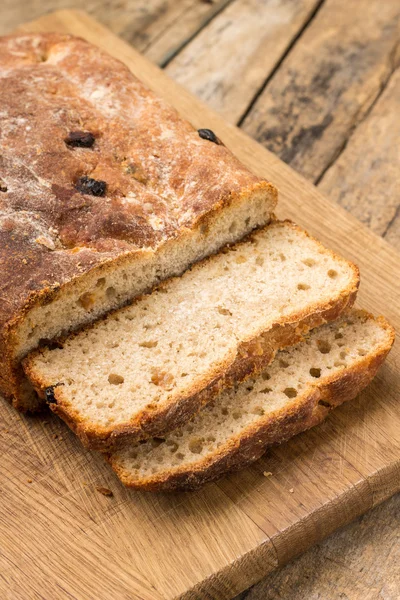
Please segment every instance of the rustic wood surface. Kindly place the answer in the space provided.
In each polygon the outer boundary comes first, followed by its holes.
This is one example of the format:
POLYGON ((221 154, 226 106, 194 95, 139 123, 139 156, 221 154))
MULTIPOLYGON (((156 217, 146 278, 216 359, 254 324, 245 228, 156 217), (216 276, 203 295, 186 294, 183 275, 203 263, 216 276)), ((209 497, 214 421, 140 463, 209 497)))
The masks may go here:
MULTIPOLYGON (((186 587, 219 570, 219 577, 196 589, 191 598, 202 598, 205 589, 213 589, 213 597, 230 597, 265 573, 399 489, 399 437, 394 388, 400 360, 395 355, 375 386, 353 407, 344 407, 324 426, 271 453, 242 476, 232 476, 194 498, 157 500, 152 503, 121 490, 97 458, 83 452, 60 424, 26 421, 6 410, 8 437, 4 436, 5 465, 0 467, 7 480, 0 491, 10 511, 6 526, 9 537, 0 547, 0 567, 6 598, 85 598, 120 597, 163 598, 177 591, 175 582, 161 583, 155 576, 156 561, 173 566, 176 556, 169 545, 150 561, 136 556, 150 532, 165 526, 164 538, 173 534, 172 518, 179 518, 187 541, 195 524, 194 511, 215 523, 215 508, 221 508, 215 536, 232 538, 231 547, 222 553, 213 537, 203 536, 175 568, 186 573, 186 587), (27 527, 37 560, 26 560, 26 541, 11 538, 8 527, 27 527), (53 555, 61 544, 72 551, 78 538, 80 549, 62 569, 53 555), (30 579, 45 571, 49 580, 33 595, 30 579), (144 519, 134 542, 127 525, 132 517, 144 519), (117 491, 113 499, 104 498, 93 488, 104 484, 117 491), (111 547, 119 557, 118 570, 103 549, 111 547), (233 571, 225 564, 239 552, 244 555, 233 571), (393 403, 377 434, 376 427, 392 396, 393 403), (82 573, 74 590, 68 571, 82 573), (206 564, 198 565, 198 552, 209 553, 206 564), (263 481, 262 470, 274 471, 272 481, 263 481), (378 393, 387 400, 368 405, 378 393), (42 541, 38 542, 47 521, 51 524, 42 541), (101 571, 107 576, 107 588, 102 585, 101 571), (122 546, 113 528, 121 532, 122 546), (21 465, 21 451, 27 455, 21 465), (67 524, 60 530, 60 519, 67 524), (396 443, 388 445, 391 435, 396 443)), ((170 75, 317 184, 323 192, 400 249, 399 169, 400 163, 398 109, 400 100, 399 65, 400 54, 399 3, 357 0, 349 5, 342 0, 190 0, 104 1, 88 0, 84 8, 165 69, 170 75)), ((283 598, 397 599, 399 595, 399 500, 398 496, 331 537, 240 596, 247 600, 283 598)), ((352 220, 326 206, 317 194, 300 179, 292 178, 284 166, 214 118, 146 67, 147 79, 199 125, 212 124, 247 163, 279 184, 283 197, 281 214, 290 214, 332 245, 357 259, 364 246, 361 303, 397 319, 398 295, 398 255, 386 255, 387 247, 369 236, 352 220)), ((61 7, 82 6, 78 1, 46 0, 40 3, 5 0, 2 4, 1 34, 11 30, 24 20, 61 7)), ((119 44, 115 53, 130 56, 119 44)))

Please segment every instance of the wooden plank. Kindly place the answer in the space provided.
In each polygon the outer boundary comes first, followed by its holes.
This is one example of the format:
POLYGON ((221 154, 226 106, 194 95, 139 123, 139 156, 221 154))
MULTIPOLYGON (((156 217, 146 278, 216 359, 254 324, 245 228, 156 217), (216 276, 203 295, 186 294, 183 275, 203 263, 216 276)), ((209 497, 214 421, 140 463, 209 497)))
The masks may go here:
POLYGON ((398 598, 400 575, 400 550, 399 537, 400 515, 400 497, 397 496, 345 528, 310 550, 300 558, 272 574, 241 597, 241 600, 271 600, 276 598, 301 600, 306 599, 334 599, 343 598, 353 600, 394 600, 398 598))
MULTIPOLYGON (((47 426, 38 418, 29 419, 15 412, 8 404, 2 403, 0 410, 2 424, 0 473, 2 508, 0 519, 1 544, 0 561, 1 568, 0 591, 4 593, 11 588, 17 598, 30 598, 41 593, 47 598, 65 598, 58 588, 58 583, 73 598, 97 599, 112 598, 117 600, 128 597, 152 600, 175 597, 217 572, 243 553, 262 546, 263 566, 272 569, 277 565, 275 552, 266 535, 214 485, 196 495, 145 495, 127 490, 118 481, 100 455, 87 452, 63 423, 51 415, 47 419, 47 426), (102 496, 97 490, 98 485, 114 490, 112 499, 102 496), (168 577, 160 577, 159 565, 163 565, 168 577), (214 522, 214 528, 200 527, 203 523, 214 522), (221 539, 230 541, 221 545, 221 539)), ((257 568, 261 578, 258 555, 254 565, 248 559, 241 583, 251 585, 257 568)), ((228 597, 244 588, 235 589, 232 582, 227 588, 228 597)))
MULTIPOLYGON (((224 10, 233 0, 187 0, 176 2, 176 0, 169 0, 171 7, 170 14, 175 13, 174 18, 169 18, 168 23, 164 16, 160 16, 156 23, 157 27, 152 27, 148 34, 149 39, 145 46, 141 50, 147 58, 160 65, 163 66, 200 31, 218 14, 224 10), (158 29, 158 33, 154 32, 158 29)), ((133 44, 139 48, 139 44, 133 44)))
MULTIPOLYGON (((85 6, 86 10, 110 28, 115 34, 119 35, 155 62, 161 65, 175 53, 232 0, 178 0, 123 0, 111 3, 106 0, 89 0, 85 6)), ((82 2, 78 0, 43 0, 39 3, 35 2, 13 2, 6 0, 6 5, 2 5, 2 18, 0 22, 0 34, 4 34, 18 26, 21 22, 38 17, 47 12, 65 8, 82 8, 82 2)))
POLYGON ((291 2, 284 0, 236 0, 210 23, 166 68, 168 74, 179 83, 234 124, 238 121, 257 92, 274 68, 299 31, 303 27, 319 4, 321 0, 295 0, 291 2))
POLYGON ((315 182, 336 157, 354 128, 363 118, 397 63, 400 34, 400 3, 359 0, 351 3, 351 16, 348 0, 326 0, 313 21, 258 99, 243 123, 244 130, 306 177, 315 182))
MULTIPOLYGON (((400 345, 397 341, 388 359, 386 369, 359 401, 363 407, 361 424, 354 426, 360 418, 360 406, 356 403, 340 409, 327 424, 276 450, 268 457, 287 467, 270 483, 260 472, 261 463, 216 485, 207 486, 201 493, 169 496, 136 494, 124 490, 98 457, 84 451, 61 423, 51 421, 51 427, 59 427, 62 440, 52 438, 36 420, 18 417, 2 403, 0 411, 14 442, 2 438, 4 460, 1 464, 0 488, 5 487, 6 507, 3 514, 11 513, 11 518, 0 519, 1 534, 7 541, 6 550, 0 553, 4 574, 0 588, 6 592, 9 580, 30 599, 43 585, 38 566, 38 550, 49 562, 44 574, 52 580, 45 591, 56 589, 61 598, 85 593, 93 577, 94 592, 100 600, 109 597, 108 590, 99 593, 100 582, 111 572, 109 586, 114 586, 113 598, 162 597, 169 600, 177 596, 194 599, 229 598, 311 543, 400 488, 399 465, 400 416, 394 405, 400 391, 400 345), (95 492, 92 485, 105 485, 114 491, 114 498, 106 498, 95 492), (99 555, 101 569, 106 556, 104 576, 91 564, 99 555), (40 528, 47 528, 42 541, 37 543, 40 528), (77 564, 83 559, 83 584, 77 564), (30 580, 23 574, 31 560, 30 580), (33 484, 24 483, 33 470, 33 484), (67 566, 73 552, 73 572, 67 566), (294 492, 287 491, 291 481, 294 492), (87 486, 80 480, 88 478, 87 486)), ((209 110, 123 42, 82 13, 63 11, 26 26, 30 30, 54 30, 74 32, 101 46, 120 58, 151 87, 172 102, 194 125, 211 127, 250 169, 275 181, 281 190, 280 215, 292 217, 329 245, 360 263, 363 280, 360 300, 368 309, 385 313, 399 330, 400 259, 396 252, 341 208, 324 199, 316 189, 274 156, 209 110)))
POLYGON ((398 194, 400 179, 400 148, 399 144, 400 134, 399 108, 400 104, 400 69, 397 69, 370 113, 354 132, 340 156, 326 173, 319 184, 320 190, 334 200, 342 205, 361 221, 367 225, 376 233, 383 236, 400 250, 400 199, 398 194))

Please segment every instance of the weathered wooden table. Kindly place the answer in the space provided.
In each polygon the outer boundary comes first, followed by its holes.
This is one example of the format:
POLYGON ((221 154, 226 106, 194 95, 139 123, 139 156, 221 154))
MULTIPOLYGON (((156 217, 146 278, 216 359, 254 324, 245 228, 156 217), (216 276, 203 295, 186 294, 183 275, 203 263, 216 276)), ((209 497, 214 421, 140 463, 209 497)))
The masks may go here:
MULTIPOLYGON (((400 2, 393 0, 248 0, 87 0, 85 9, 159 65, 172 77, 303 174, 323 191, 400 250, 400 67, 400 2)), ((241 595, 246 600, 265 600, 277 598, 305 599, 396 600, 400 595, 400 497, 394 497, 241 595)), ((2 0, 0 33, 9 32, 21 22, 62 7, 83 7, 77 0, 43 0, 40 4, 21 0, 2 0)))

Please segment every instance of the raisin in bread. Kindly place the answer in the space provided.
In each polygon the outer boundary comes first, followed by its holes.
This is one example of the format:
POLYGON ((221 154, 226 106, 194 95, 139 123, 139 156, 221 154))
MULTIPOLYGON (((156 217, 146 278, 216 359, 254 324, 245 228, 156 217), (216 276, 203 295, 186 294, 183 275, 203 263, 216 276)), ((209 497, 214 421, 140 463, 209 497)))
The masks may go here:
POLYGON ((305 341, 292 348, 279 352, 271 365, 259 376, 222 393, 193 418, 189 423, 165 436, 137 445, 130 444, 107 458, 124 484, 141 490, 168 491, 179 489, 193 489, 231 470, 241 468, 259 458, 270 445, 279 443, 321 422, 333 408, 357 395, 371 380, 390 349, 394 339, 394 331, 383 318, 376 319, 364 312, 354 310, 337 321, 313 330, 305 341))
POLYGON ((167 277, 181 273, 190 264, 241 238, 254 228, 267 223, 276 203, 277 191, 270 183, 250 174, 211 131, 195 129, 130 73, 123 64, 81 39, 66 35, 34 33, 0 38, 0 259, 2 270, 0 281, 0 391, 22 410, 35 410, 38 400, 22 376, 19 361, 43 339, 49 339, 76 328, 123 304, 167 277))
POLYGON ((133 441, 174 428, 184 422, 222 389, 258 372, 270 362, 278 349, 294 344, 311 328, 336 318, 355 300, 359 279, 357 267, 327 250, 304 231, 290 222, 276 222, 253 234, 246 240, 196 265, 180 277, 167 281, 154 292, 61 342, 59 348, 44 348, 34 352, 24 360, 25 371, 40 394, 47 397, 52 409, 66 421, 87 446, 105 450, 129 438, 133 441))

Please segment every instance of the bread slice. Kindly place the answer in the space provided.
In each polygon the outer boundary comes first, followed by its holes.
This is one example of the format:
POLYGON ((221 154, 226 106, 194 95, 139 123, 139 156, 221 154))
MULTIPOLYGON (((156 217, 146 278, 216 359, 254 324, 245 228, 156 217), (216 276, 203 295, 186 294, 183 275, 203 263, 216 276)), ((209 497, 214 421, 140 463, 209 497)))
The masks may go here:
POLYGON ((210 130, 197 130, 143 84, 121 63, 80 38, 66 35, 33 33, 0 38, 0 264, 0 390, 22 410, 38 409, 36 396, 23 379, 19 361, 43 339, 50 339, 77 328, 120 306, 170 276, 180 274, 192 263, 243 237, 254 228, 268 223, 277 200, 277 191, 272 185, 249 172, 210 130))
POLYGON ((259 376, 222 393, 184 426, 162 437, 137 445, 130 444, 107 458, 124 485, 142 490, 167 491, 182 489, 195 489, 231 470, 238 469, 258 459, 270 445, 279 443, 321 422, 333 408, 357 395, 371 380, 390 349, 394 339, 394 331, 383 318, 376 319, 364 312, 354 310, 334 322, 313 330, 305 341, 292 348, 279 352, 271 365, 259 376))
POLYGON ((86 446, 104 450, 130 437, 132 441, 178 427, 222 389, 258 372, 270 362, 278 349, 294 344, 311 328, 336 318, 355 300, 359 279, 357 267, 327 250, 304 231, 290 222, 275 222, 246 240, 198 264, 178 278, 165 282, 158 290, 62 342, 62 347, 35 351, 24 362, 25 372, 41 395, 47 395, 51 408, 69 424, 86 446))

